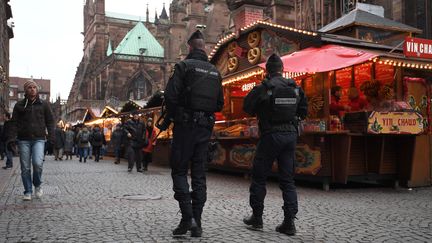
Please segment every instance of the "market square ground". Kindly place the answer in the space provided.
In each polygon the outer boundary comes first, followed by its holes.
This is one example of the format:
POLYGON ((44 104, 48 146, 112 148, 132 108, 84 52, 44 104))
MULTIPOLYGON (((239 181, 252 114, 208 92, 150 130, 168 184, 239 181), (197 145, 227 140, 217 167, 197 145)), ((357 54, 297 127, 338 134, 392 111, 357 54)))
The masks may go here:
POLYGON ((326 192, 310 186, 298 188, 300 208, 297 223, 298 234, 293 237, 282 235, 274 231, 275 226, 282 221, 281 193, 275 181, 269 181, 265 207, 264 224, 264 232, 257 232, 246 229, 242 222, 242 218, 251 212, 248 203, 248 191, 249 181, 238 175, 228 175, 218 172, 209 172, 208 177, 208 198, 203 217, 204 235, 199 240, 188 237, 176 238, 171 237, 171 230, 178 224, 180 217, 176 201, 172 197, 172 185, 169 168, 151 166, 150 171, 143 175, 134 171, 130 174, 126 172, 126 163, 116 165, 109 159, 96 163, 91 160, 85 164, 80 162, 75 158, 71 161, 54 161, 50 155, 44 165, 44 186, 45 194, 42 199, 24 203, 21 199, 22 184, 18 168, 1 174, 4 186, 0 196, 0 242, 195 242, 411 242, 432 242, 432 188, 419 188, 411 190, 379 187, 367 188, 339 188, 326 192), (141 195, 153 200, 125 200, 124 195, 141 195))

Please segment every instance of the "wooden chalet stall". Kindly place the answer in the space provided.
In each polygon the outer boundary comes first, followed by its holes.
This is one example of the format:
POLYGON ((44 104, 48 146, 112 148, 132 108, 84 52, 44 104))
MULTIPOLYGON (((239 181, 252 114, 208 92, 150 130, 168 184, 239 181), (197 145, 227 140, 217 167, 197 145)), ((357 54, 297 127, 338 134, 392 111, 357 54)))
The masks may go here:
POLYGON ((113 153, 113 148, 109 142, 111 140, 111 136, 113 132, 116 125, 121 123, 121 121, 118 115, 120 113, 113 108, 109 106, 105 106, 103 110, 99 116, 91 120, 84 123, 86 126, 93 127, 98 126, 103 132, 106 141, 108 146, 107 146, 106 150, 109 154, 113 153))
POLYGON ((390 180, 412 186, 430 185, 430 138, 427 134, 430 121, 430 85, 425 78, 432 76, 432 62, 418 58, 406 58, 399 49, 383 45, 370 43, 352 38, 298 30, 289 27, 260 21, 241 29, 238 35, 232 34, 220 40, 210 56, 211 60, 219 69, 223 77, 225 107, 218 117, 214 135, 218 143, 214 158, 209 167, 246 172, 251 169, 258 136, 257 120, 242 111, 243 99, 248 92, 263 80, 265 72, 263 63, 268 55, 275 52, 281 55, 285 65, 284 76, 293 78, 305 91, 309 101, 309 113, 304 125, 305 130, 299 138, 296 154, 297 164, 296 172, 299 178, 321 181, 326 190, 331 183, 346 183, 351 180, 373 181, 390 180), (349 106, 348 90, 355 87, 360 94, 360 98, 368 100, 368 106, 353 112, 347 109, 336 116, 330 116, 331 97, 330 88, 336 85, 341 86, 343 94, 339 104, 349 106))

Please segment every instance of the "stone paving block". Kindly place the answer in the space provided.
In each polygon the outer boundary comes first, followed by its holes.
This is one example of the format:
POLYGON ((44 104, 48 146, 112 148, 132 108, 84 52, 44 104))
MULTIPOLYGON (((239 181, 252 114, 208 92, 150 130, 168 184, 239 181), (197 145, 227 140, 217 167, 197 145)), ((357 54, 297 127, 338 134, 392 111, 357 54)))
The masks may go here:
POLYGON ((23 240, 42 242, 217 242, 386 242, 432 242, 432 197, 432 188, 415 189, 408 191, 388 188, 344 189, 327 192, 305 187, 299 188, 299 213, 296 221, 298 235, 291 237, 277 233, 274 229, 283 219, 281 192, 276 182, 272 181, 268 182, 264 216, 264 232, 249 231, 242 222, 243 218, 251 213, 248 203, 248 195, 249 181, 240 176, 215 173, 208 173, 208 198, 203 215, 203 238, 193 239, 188 235, 178 239, 171 236, 172 229, 178 224, 181 216, 178 212, 178 204, 173 198, 172 185, 169 169, 150 165, 150 172, 144 175, 136 173, 128 174, 126 164, 115 165, 107 159, 97 163, 80 164, 76 159, 70 161, 54 162, 48 155, 44 168, 44 185, 48 193, 40 200, 25 202, 21 201, 22 185, 19 174, 13 175, 0 200, 0 235, 4 235, 7 242, 16 242, 23 240), (121 199, 125 195, 161 195, 160 200, 144 200, 137 201, 121 199), (38 219, 44 223, 36 224, 34 219, 38 219))

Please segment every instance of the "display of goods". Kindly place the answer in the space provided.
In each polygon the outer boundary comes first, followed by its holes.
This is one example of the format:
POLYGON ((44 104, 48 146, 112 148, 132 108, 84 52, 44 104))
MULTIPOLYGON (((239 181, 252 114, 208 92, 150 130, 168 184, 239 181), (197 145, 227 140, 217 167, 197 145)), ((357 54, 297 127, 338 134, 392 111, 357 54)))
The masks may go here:
POLYGON ((378 93, 378 94, 380 98, 385 100, 389 100, 394 98, 394 90, 392 85, 390 84, 386 84, 382 86, 378 93))
POLYGON ((162 132, 161 132, 158 137, 158 139, 168 139, 172 138, 172 131, 170 130, 166 130, 162 132))
POLYGON ((323 108, 324 104, 324 100, 322 96, 312 96, 312 97, 308 99, 309 107, 309 113, 313 116, 314 116, 323 108))
POLYGON ((257 64, 258 62, 261 58, 261 49, 257 47, 250 49, 247 54, 248 59, 249 63, 251 63, 253 65, 257 64))
POLYGON ((219 132, 224 129, 227 128, 223 125, 216 124, 213 129, 214 132, 219 132))
POLYGON ((303 131, 308 132, 325 132, 326 130, 326 122, 323 120, 308 120, 303 122, 303 131))
POLYGON ((230 57, 233 57, 235 54, 235 52, 238 47, 238 46, 237 42, 233 42, 229 44, 228 47, 228 53, 230 57))
POLYGON ((259 32, 257 31, 255 31, 250 33, 249 32, 247 40, 248 44, 251 48, 254 48, 258 46, 261 40, 261 36, 259 32))
POLYGON ((244 136, 245 134, 245 132, 248 128, 248 126, 243 124, 236 124, 220 131, 220 134, 221 136, 236 137, 244 136))
POLYGON ((330 130, 333 131, 337 131, 342 130, 342 123, 339 117, 337 116, 330 116, 330 130))
POLYGON ((230 57, 229 60, 228 58, 227 67, 230 72, 233 71, 237 70, 237 69, 239 65, 239 61, 237 57, 230 57))

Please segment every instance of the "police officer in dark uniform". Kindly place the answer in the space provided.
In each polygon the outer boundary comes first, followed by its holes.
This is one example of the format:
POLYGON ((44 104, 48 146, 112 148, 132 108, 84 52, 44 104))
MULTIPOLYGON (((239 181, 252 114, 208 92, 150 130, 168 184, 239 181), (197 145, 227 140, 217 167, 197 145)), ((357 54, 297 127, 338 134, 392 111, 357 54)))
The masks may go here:
POLYGON ((261 230, 263 226, 262 218, 264 206, 264 200, 266 193, 266 180, 271 170, 274 161, 278 160, 279 179, 280 187, 283 193, 284 206, 282 207, 284 212, 284 219, 283 223, 276 227, 276 231, 289 235, 294 235, 296 231, 294 221, 298 209, 297 202, 297 195, 293 177, 295 172, 295 150, 297 139, 297 128, 298 118, 302 119, 306 117, 307 113, 307 100, 302 89, 291 79, 286 79, 282 77, 283 65, 282 60, 276 54, 272 54, 268 59, 266 65, 268 76, 261 84, 257 86, 248 94, 244 100, 244 111, 251 115, 257 115, 259 122, 260 137, 257 148, 252 170, 252 182, 250 188, 250 205, 254 213, 243 220, 245 224, 251 226, 252 229, 261 230))
POLYGON ((159 129, 166 130, 171 122, 174 122, 173 135, 170 163, 172 170, 174 197, 179 203, 182 216, 180 223, 173 231, 173 235, 185 235, 189 229, 193 238, 202 236, 201 216, 206 199, 206 186, 205 165, 207 158, 209 140, 211 136, 215 120, 214 113, 223 109, 223 94, 220 74, 214 65, 210 64, 205 49, 205 43, 202 33, 198 30, 191 35, 188 41, 190 52, 186 58, 175 65, 173 73, 167 84, 164 94, 167 112, 162 123, 156 125, 159 129), (187 177, 190 162, 191 170, 191 182, 192 192, 190 192, 187 177))

